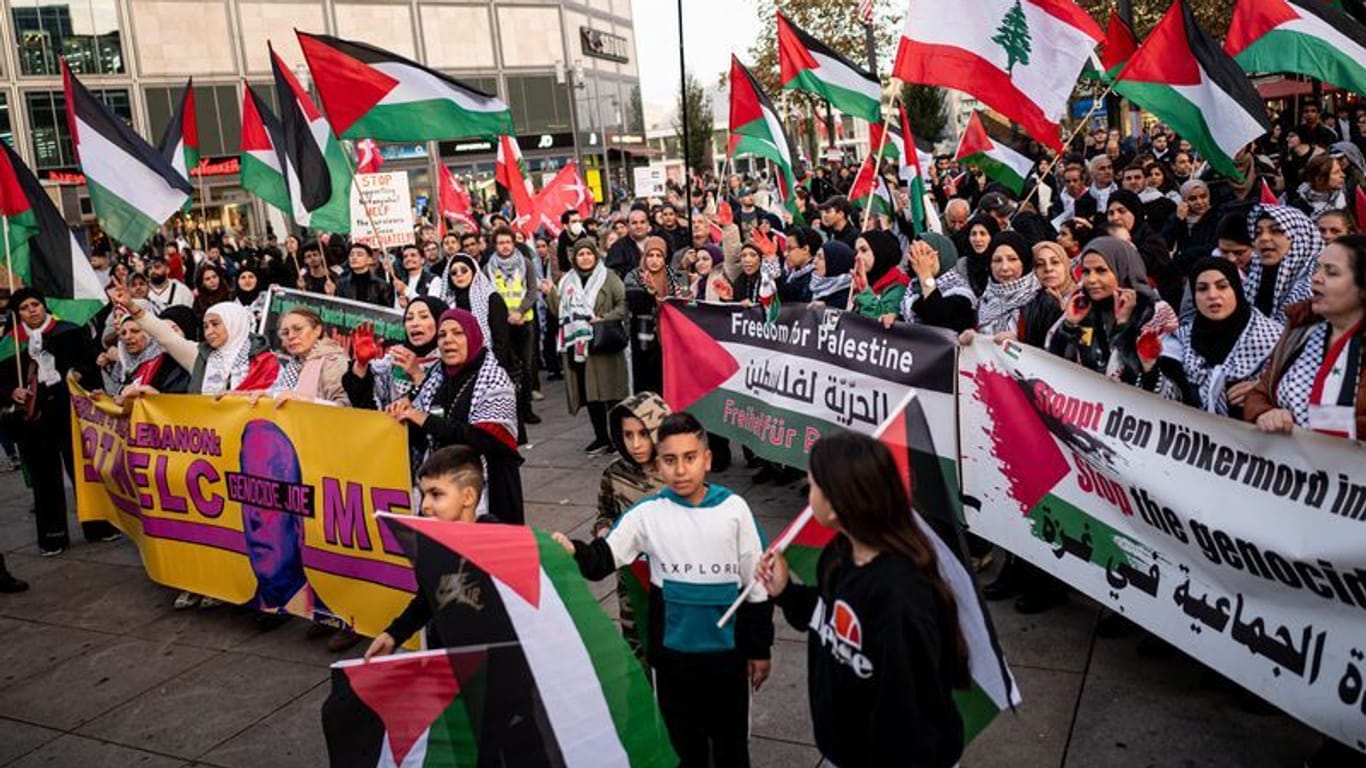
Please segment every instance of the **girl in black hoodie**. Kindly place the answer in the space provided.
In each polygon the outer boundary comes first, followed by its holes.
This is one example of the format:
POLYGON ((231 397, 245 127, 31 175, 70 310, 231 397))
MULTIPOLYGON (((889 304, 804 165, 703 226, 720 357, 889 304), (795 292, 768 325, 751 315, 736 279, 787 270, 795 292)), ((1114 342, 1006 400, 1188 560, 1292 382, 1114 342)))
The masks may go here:
POLYGON ((886 479, 899 474, 890 450, 874 438, 842 432, 817 441, 810 455, 810 504, 819 523, 840 532, 822 551, 817 565, 818 585, 789 584, 787 564, 780 554, 766 554, 756 574, 792 626, 808 630, 808 690, 816 743, 826 760, 843 768, 898 765, 936 768, 956 765, 961 756, 965 729, 951 693, 970 684, 965 640, 960 632, 955 599, 939 573, 935 549, 912 516, 904 484, 886 479))

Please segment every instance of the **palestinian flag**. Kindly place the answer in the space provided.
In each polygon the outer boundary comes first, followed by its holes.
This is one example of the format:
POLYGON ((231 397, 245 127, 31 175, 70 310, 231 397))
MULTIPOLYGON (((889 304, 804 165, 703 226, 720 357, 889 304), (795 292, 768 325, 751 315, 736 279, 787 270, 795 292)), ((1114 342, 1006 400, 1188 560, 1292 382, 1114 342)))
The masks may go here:
POLYGON ((1260 96, 1238 64, 1219 48, 1215 40, 1199 27, 1186 1, 1180 0, 1173 5, 1117 77, 1114 89, 1168 124, 1182 137, 1188 140, 1213 168, 1231 178, 1242 179, 1233 159, 1233 154, 1271 128, 1260 96))
POLYGON ((504 198, 511 201, 516 213, 512 226, 530 237, 540 225, 540 212, 536 204, 536 194, 518 144, 515 137, 510 135, 499 136, 495 170, 495 180, 504 198))
POLYGON ((899 176, 906 182, 911 206, 911 220, 918 233, 925 230, 927 220, 926 198, 928 191, 922 169, 934 167, 933 155, 920 150, 914 139, 906 110, 903 105, 899 109, 903 140, 909 151, 903 152, 899 176))
POLYGON ((660 328, 663 356, 664 398, 674 412, 687 410, 700 419, 710 432, 740 442, 762 458, 804 470, 808 457, 804 446, 822 434, 850 430, 871 434, 902 398, 914 389, 931 414, 937 444, 949 449, 942 458, 951 466, 954 461, 954 347, 935 329, 898 326, 892 339, 877 320, 846 313, 827 321, 824 311, 790 303, 781 306, 772 334, 751 334, 747 328, 768 318, 761 308, 669 301, 660 308, 660 328), (841 351, 876 348, 914 355, 914 370, 896 373, 873 359, 841 351), (784 370, 815 378, 820 388, 809 392, 784 370), (772 441, 768 435, 792 435, 792 440, 772 441))
POLYGON ((179 103, 158 145, 158 152, 186 179, 190 179, 190 170, 198 167, 200 159, 196 109, 192 78, 190 78, 185 86, 179 103))
POLYGON ((341 146, 307 92, 299 83, 291 70, 271 48, 270 52, 276 92, 280 102, 283 144, 280 154, 281 165, 292 203, 291 215, 300 226, 333 233, 348 233, 350 229, 350 189, 352 172, 341 146))
POLYGON ((1238 0, 1224 44, 1224 51, 1249 73, 1293 73, 1307 76, 1358 93, 1366 93, 1366 27, 1343 11, 1322 0, 1238 0))
POLYGON ((69 130, 84 175, 94 211, 101 227, 110 238, 132 249, 140 249, 159 229, 163 223, 188 203, 191 187, 188 180, 120 118, 116 116, 77 79, 63 60, 62 67, 69 130))
POLYGON ((1059 120, 1064 115, 1077 77, 1104 35, 1093 19, 1072 0, 960 0, 949 7, 939 0, 910 0, 892 75, 906 82, 940 86, 966 92, 1019 125, 1038 141, 1061 152, 1062 147, 1059 120))
MULTIPOLYGON (((83 325, 106 304, 104 288, 89 262, 87 255, 42 185, 8 144, 0 141, 0 215, 4 218, 6 236, 6 276, 0 287, 9 288, 32 286, 43 293, 53 314, 63 320, 83 325)), ((7 359, 15 353, 16 338, 7 334, 0 342, 0 359, 7 359)), ((15 323, 15 333, 22 333, 22 324, 15 323)))
POLYGON ((1279 199, 1269 185, 1265 177, 1262 177, 1260 181, 1260 194, 1259 199, 1261 204, 1266 205, 1279 205, 1279 199))
POLYGON ((748 155, 763 157, 773 161, 781 171, 778 188, 788 210, 796 213, 794 190, 796 186, 794 170, 795 153, 784 131, 777 111, 753 75, 733 55, 729 80, 729 134, 728 155, 734 157, 748 155))
POLYGON ((285 214, 289 214, 292 209, 281 158, 284 145, 283 128, 267 104, 248 83, 243 96, 240 165, 241 184, 244 188, 285 214))
POLYGON ((816 94, 840 111, 863 119, 871 123, 880 123, 882 90, 878 78, 850 61, 794 24, 783 13, 777 13, 778 49, 782 86, 783 90, 799 90, 816 94))
POLYGON ((1093 65, 1084 70, 1083 74, 1108 83, 1112 82, 1122 68, 1137 50, 1138 44, 1137 37, 1129 23, 1117 12, 1112 11, 1106 30, 1106 36, 1098 51, 1099 56, 1092 61, 1093 65))
POLYGON ((515 133, 509 106, 497 98, 396 54, 359 42, 295 31, 320 97, 338 138, 369 138, 387 141, 434 141, 473 137, 490 137, 515 133))
MULTIPOLYGON (((473 748, 480 765, 673 766, 677 760, 642 668, 613 624, 593 597, 572 558, 548 535, 523 526, 449 523, 430 518, 376 514, 404 548, 414 566, 421 593, 434 597, 433 620, 443 642, 452 647, 487 645, 491 655, 483 673, 482 708, 458 738, 444 738, 440 754, 429 746, 422 762, 368 761, 364 765, 474 765, 467 758, 473 748)), ((425 708, 411 707, 403 697, 394 702, 386 730, 388 744, 395 744, 394 732, 421 733, 439 724, 444 732, 461 722, 449 705, 451 684, 445 683, 443 698, 425 708)), ((367 741, 382 743, 372 728, 367 741)), ((480 702, 470 696, 467 711, 480 702)), ((433 674, 451 676, 439 667, 433 674)))
POLYGON ((890 193, 883 178, 876 167, 875 155, 871 154, 864 159, 849 189, 848 198, 852 203, 859 206, 865 211, 871 211, 871 215, 880 215, 891 216, 894 208, 890 193))
MULTIPOLYGON (((955 502, 956 486, 943 469, 946 460, 936 452, 923 409, 915 396, 908 396, 888 421, 881 425, 874 435, 890 449, 909 493, 916 522, 935 548, 940 574, 954 595, 958 611, 959 627, 967 643, 970 673, 974 684, 970 689, 954 692, 955 702, 963 719, 965 744, 981 732, 1000 711, 1017 706, 1022 700, 996 639, 995 632, 967 565, 966 548, 955 502)), ((792 573, 804 584, 814 585, 818 581, 816 569, 821 551, 835 536, 835 531, 819 524, 808 506, 776 539, 773 548, 785 552, 792 573)))
POLYGON ((956 157, 958 161, 976 165, 982 168, 986 175, 1015 191, 1017 195, 1022 192, 1026 181, 1034 170, 1035 162, 1025 149, 1012 143, 1005 127, 978 111, 974 111, 960 141, 956 157))

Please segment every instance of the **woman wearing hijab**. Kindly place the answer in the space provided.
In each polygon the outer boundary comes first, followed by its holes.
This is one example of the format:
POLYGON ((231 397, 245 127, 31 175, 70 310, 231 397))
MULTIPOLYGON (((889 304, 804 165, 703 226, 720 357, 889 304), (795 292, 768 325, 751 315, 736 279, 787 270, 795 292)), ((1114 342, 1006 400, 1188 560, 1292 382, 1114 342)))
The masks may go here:
MULTIPOLYGON (((157 393, 182 394, 187 391, 190 379, 189 371, 170 358, 161 344, 147 334, 131 315, 125 315, 118 324, 117 360, 111 375, 117 387, 110 392, 120 398, 157 393)), ((188 308, 176 307, 189 313, 188 308)), ((162 312, 165 321, 166 311, 162 312)))
POLYGON ((1285 324, 1287 307, 1311 298, 1310 284, 1319 253, 1323 250, 1322 238, 1317 228, 1307 215, 1295 208, 1277 205, 1260 205, 1253 208, 1248 217, 1248 228, 1253 247, 1253 256, 1244 281, 1245 294, 1256 309, 1275 321, 1285 324))
MULTIPOLYGON (((908 322, 943 328, 959 333, 976 326, 976 297, 962 274, 955 269, 959 253, 952 240, 941 234, 926 231, 911 243, 908 264, 913 276, 904 295, 900 316, 908 322)), ((884 326, 890 326, 890 322, 884 317, 884 326)))
POLYGON ((370 328, 358 329, 352 336, 353 363, 341 380, 352 407, 384 410, 422 384, 439 363, 436 353, 438 320, 449 307, 439 299, 420 295, 410 301, 404 313, 405 341, 385 351, 380 349, 370 328))
POLYGON ((1013 231, 1005 231, 997 234, 990 249, 991 259, 991 278, 979 302, 977 314, 977 331, 989 335, 1006 334, 1017 338, 1023 311, 1043 290, 1034 272, 1033 250, 1023 236, 1013 231))
POLYGON ((1125 189, 1120 189, 1112 192, 1106 205, 1106 216, 1110 224, 1124 227, 1129 233, 1130 240, 1142 257, 1147 275, 1153 280, 1160 296, 1172 306, 1179 306, 1184 287, 1180 272, 1173 267, 1170 246, 1147 223, 1143 205, 1137 194, 1125 189))
POLYGON ((269 295, 259 272, 255 267, 245 266, 240 269, 236 278, 236 286, 235 299, 237 303, 249 309, 254 321, 260 318, 265 309, 265 304, 269 295))
POLYGON ((1091 240, 1082 255, 1080 288, 1069 301, 1062 317, 1050 332, 1046 348, 1053 354, 1114 379, 1157 393, 1169 399, 1178 399, 1178 383, 1157 365, 1163 349, 1163 339, 1177 331, 1177 313, 1149 287, 1142 259, 1131 244, 1106 236, 1091 240))
POLYGON ((747 305, 758 305, 763 281, 764 258, 757 245, 751 242, 747 242, 740 246, 738 255, 739 271, 731 281, 731 295, 729 301, 747 305))
POLYGON ((990 259, 989 250, 992 238, 1000 231, 999 226, 991 216, 984 214, 978 214, 969 219, 955 239, 959 257, 955 267, 959 274, 969 285, 975 296, 980 297, 985 290, 990 278, 990 259))
POLYGON ((728 301, 732 294, 729 283, 724 277, 719 266, 723 261, 721 250, 713 245, 705 245, 694 250, 694 260, 689 268, 691 272, 689 293, 699 301, 714 302, 728 301))
POLYGON ((563 275, 558 286, 543 279, 540 288, 546 295, 549 309, 559 317, 559 349, 564 361, 567 402, 570 414, 576 414, 582 406, 587 406, 595 438, 584 450, 593 454, 605 452, 612 447, 607 428, 607 414, 611 407, 630 394, 624 348, 593 350, 597 326, 604 323, 622 323, 626 316, 624 285, 618 276, 603 264, 596 242, 584 237, 574 244, 571 270, 563 275))
POLYGON ((476 316, 464 309, 448 309, 441 314, 437 328, 437 349, 440 363, 409 398, 400 399, 387 410, 396 420, 410 425, 410 445, 418 456, 411 465, 416 468, 430 452, 449 445, 467 445, 479 453, 484 464, 486 491, 480 499, 480 508, 503 523, 524 523, 523 497, 519 466, 523 463, 517 449, 518 416, 515 389, 508 375, 487 348, 476 316))
POLYGON ((1161 233, 1162 239, 1173 246, 1174 253, 1173 260, 1175 267, 1183 274, 1188 274, 1191 267, 1197 262, 1211 255, 1217 246, 1220 215, 1213 207, 1210 189, 1204 181, 1192 178, 1181 185, 1181 201, 1178 205, 1175 215, 1169 218, 1161 233))
POLYGON ((200 268, 196 280, 193 310, 197 316, 202 317, 207 309, 216 304, 232 300, 234 291, 225 270, 214 264, 205 264, 200 268))
POLYGON ((854 295, 852 301, 852 310, 865 317, 878 318, 888 315, 899 316, 901 306, 910 278, 899 267, 902 256, 900 242, 894 234, 885 230, 870 230, 863 232, 855 242, 856 262, 865 287, 854 295))
POLYGON ((646 239, 639 265, 628 274, 624 282, 625 299, 630 314, 631 358, 634 392, 662 392, 662 354, 658 333, 658 315, 660 304, 669 298, 685 295, 687 286, 668 265, 668 245, 662 237, 653 236, 646 239))
POLYGON ((1253 308, 1243 292, 1242 280, 1237 267, 1226 259, 1210 257, 1198 262, 1192 270, 1189 282, 1196 309, 1195 317, 1181 329, 1178 339, 1182 348, 1182 366, 1187 385, 1189 403, 1213 413, 1241 419, 1243 402, 1266 364, 1283 328, 1253 308))
POLYGON ((1048 332, 1061 316, 1066 301, 1076 288, 1071 261, 1063 245, 1052 241, 1042 241, 1034 245, 1032 249, 1035 275, 1039 282, 1041 290, 1023 308, 1015 337, 1022 343, 1044 349, 1048 332))
POLYGON ((855 264, 854 251, 846 244, 837 240, 829 240, 820 246, 815 258, 815 266, 810 285, 812 296, 812 302, 839 309, 847 307, 852 283, 852 272, 855 264))
POLYGON ((469 311, 475 316, 485 340, 500 364, 515 382, 519 373, 511 352, 512 341, 506 302, 488 277, 479 267, 476 258, 466 252, 458 252, 450 258, 446 265, 447 273, 444 280, 432 282, 429 293, 444 302, 449 308, 469 311))

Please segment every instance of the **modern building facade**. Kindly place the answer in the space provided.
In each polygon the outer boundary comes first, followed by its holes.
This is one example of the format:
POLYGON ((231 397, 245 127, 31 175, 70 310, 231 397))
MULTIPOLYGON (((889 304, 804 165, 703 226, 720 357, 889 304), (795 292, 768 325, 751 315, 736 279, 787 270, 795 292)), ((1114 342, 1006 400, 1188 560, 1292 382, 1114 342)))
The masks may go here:
MULTIPOLYGON (((193 218, 239 231, 261 233, 268 215, 264 207, 239 187, 237 172, 243 83, 249 83, 275 105, 267 41, 308 84, 294 28, 359 40, 399 53, 503 98, 510 105, 527 165, 535 180, 580 156, 590 184, 600 187, 604 171, 617 164, 619 179, 643 130, 630 0, 151 0, 0 0, 4 12, 0 24, 0 139, 11 142, 51 189, 72 222, 91 216, 66 124, 60 69, 61 58, 117 113, 154 144, 167 126, 186 80, 193 75, 203 162, 192 178, 197 190, 193 218)), ((475 190, 490 186, 495 155, 492 142, 454 141, 439 144, 381 145, 386 170, 406 170, 416 203, 433 197, 437 162, 446 162, 475 190)))

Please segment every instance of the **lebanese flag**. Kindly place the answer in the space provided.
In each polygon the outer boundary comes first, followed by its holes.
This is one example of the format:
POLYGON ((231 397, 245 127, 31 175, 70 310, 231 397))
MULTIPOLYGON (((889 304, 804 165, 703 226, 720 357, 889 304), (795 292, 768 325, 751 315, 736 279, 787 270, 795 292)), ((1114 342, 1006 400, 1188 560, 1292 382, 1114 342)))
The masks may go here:
POLYGON ((323 104, 338 138, 370 138, 387 141, 436 141, 472 137, 488 137, 515 133, 509 106, 497 98, 394 53, 360 42, 295 31, 323 104))
POLYGON ((479 646, 488 654, 483 664, 448 664, 436 659, 427 670, 395 672, 392 678, 358 683, 346 666, 341 671, 355 696, 376 714, 345 717, 356 708, 343 706, 345 691, 334 672, 334 692, 323 712, 332 766, 487 765, 635 766, 664 768, 678 763, 642 667, 588 588, 573 558, 547 534, 522 526, 443 522, 436 519, 380 513, 375 517, 400 542, 413 565, 421 593, 429 596, 435 628, 450 647, 479 646))
POLYGON ((350 201, 351 169, 340 145, 306 90, 302 88, 291 70, 271 48, 270 52, 276 92, 280 100, 283 143, 280 159, 292 203, 291 216, 302 226, 334 233, 350 232, 350 201))
POLYGON ((1129 23, 1117 12, 1112 11, 1107 25, 1105 38, 1098 50, 1098 58, 1099 66, 1093 69, 1090 74, 1105 83, 1111 82, 1136 51, 1138 47, 1137 37, 1129 23))
POLYGON ((1171 126, 1179 135, 1188 140, 1213 168, 1226 176, 1243 179, 1232 158, 1244 146, 1270 130, 1270 123, 1260 96, 1243 71, 1198 24, 1185 0, 1177 0, 1117 77, 1114 89, 1171 126))
MULTIPOLYGON (((968 691, 955 691, 954 700, 964 725, 964 744, 971 742, 999 712, 1019 705, 1022 700, 967 565, 966 548, 955 504, 957 484, 944 470, 945 460, 936 452, 924 411, 915 395, 909 395, 873 435, 890 450, 911 504, 910 515, 934 548, 940 577, 945 581, 957 604, 959 628, 966 642, 972 686, 968 691)), ((803 584, 818 585, 817 563, 822 549, 835 538, 835 531, 818 523, 808 505, 784 530, 770 548, 784 553, 793 574, 803 584)))
MULTIPOLYGON (((0 141, 0 214, 6 226, 7 262, 0 262, 0 268, 13 270, 13 287, 31 286, 41 291, 46 298, 49 308, 56 317, 81 325, 97 314, 106 302, 104 286, 89 263, 88 256, 42 185, 14 150, 6 143, 0 141)), ((0 342, 0 361, 15 354, 16 341, 13 335, 23 325, 18 322, 0 342)), ((6 289, 12 285, 7 274, 0 285, 6 289)))
POLYGON ((159 230, 163 223, 188 203, 191 190, 188 180, 124 121, 116 116, 77 79, 63 59, 62 72, 67 108, 68 126, 85 179, 95 213, 101 227, 110 238, 133 249, 139 249, 159 230))
POLYGON ((882 88, 878 78, 850 61, 797 26, 780 11, 777 15, 778 50, 782 88, 786 90, 798 90, 816 94, 840 111, 874 123, 881 121, 882 88))
POLYGON ((1348 91, 1366 94, 1366 28, 1345 12, 1322 0, 1238 0, 1224 44, 1224 51, 1249 73, 1296 73, 1336 85, 1348 91))
POLYGON ((1014 146, 1005 135, 1006 131, 993 120, 984 117, 980 111, 974 111, 960 141, 956 156, 956 160, 980 166, 987 176, 1005 185, 1020 195, 1026 181, 1034 170, 1035 162, 1021 147, 1014 146), (988 123, 992 126, 992 132, 987 129, 988 123))
POLYGON ((531 181, 527 175, 526 168, 518 145, 514 136, 502 135, 499 139, 495 170, 495 181, 503 189, 505 196, 512 200, 516 215, 512 225, 529 237, 533 235, 540 222, 540 215, 535 201, 536 195, 531 181))
POLYGON ((242 187, 287 215, 292 211, 289 190, 285 179, 281 158, 284 144, 283 127, 264 101, 251 85, 246 84, 243 99, 240 159, 242 187))
POLYGON ((445 164, 439 165, 440 182, 438 196, 439 221, 438 225, 440 237, 445 238, 448 218, 464 225, 467 231, 475 231, 479 228, 472 214, 471 197, 461 181, 455 176, 445 164))
POLYGON ((961 0, 948 8, 937 0, 910 0, 902 35, 892 74, 903 81, 952 88, 969 94, 1021 126, 1038 141, 1061 152, 1062 146, 1059 121, 1064 115, 1077 77, 1104 36, 1095 21, 1071 0, 961 0))
POLYGON ((570 160, 536 196, 536 207, 540 214, 540 220, 553 236, 558 236, 562 229, 559 218, 566 210, 577 210, 585 219, 591 215, 594 201, 591 191, 583 181, 574 162, 570 160))
POLYGON ((192 77, 183 89, 180 101, 158 145, 158 151, 184 178, 189 179, 190 170, 198 167, 200 159, 196 109, 192 77))
POLYGON ((375 173, 379 172, 383 164, 383 158, 378 144, 375 140, 366 138, 355 142, 356 161, 355 165, 357 174, 375 173))

